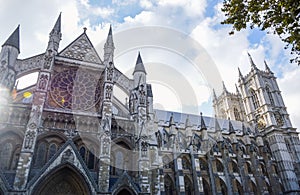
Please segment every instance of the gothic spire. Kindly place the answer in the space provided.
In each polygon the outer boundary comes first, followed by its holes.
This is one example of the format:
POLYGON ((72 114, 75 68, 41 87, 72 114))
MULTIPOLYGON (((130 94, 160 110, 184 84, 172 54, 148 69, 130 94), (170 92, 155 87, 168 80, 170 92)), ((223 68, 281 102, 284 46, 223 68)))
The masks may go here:
POLYGON ((217 100, 217 98, 214 88, 213 91, 213 100, 217 100))
POLYGON ((18 51, 20 54, 19 45, 19 31, 20 25, 18 25, 18 26, 15 30, 6 41, 2 46, 2 47, 5 46, 11 46, 15 47, 18 51))
POLYGON ((250 54, 248 52, 248 55, 251 66, 252 69, 256 70, 257 68, 250 54))
POLYGON ((264 61, 265 67, 265 71, 269 73, 273 73, 270 69, 265 59, 264 61))
POLYGON ((56 21, 54 26, 51 31, 49 37, 50 35, 47 49, 47 51, 54 52, 54 54, 56 54, 58 50, 60 41, 62 36, 61 31, 61 14, 60 12, 58 19, 56 21))
POLYGON ((238 66, 239 78, 242 79, 243 79, 243 76, 241 72, 239 67, 238 66))
POLYGON ((61 31, 61 13, 60 13, 58 18, 50 34, 55 33, 53 32, 57 32, 60 33, 61 31))
POLYGON ((226 87, 224 81, 222 81, 223 89, 223 90, 226 94, 228 92, 226 87))
POLYGON ((112 30, 112 26, 110 25, 108 34, 104 47, 104 61, 108 60, 110 56, 110 55, 114 53, 114 48, 115 50, 113 39, 112 30))
POLYGON ((235 83, 236 91, 237 95, 241 94, 240 93, 236 84, 235 83))
POLYGON ((138 55, 135 67, 133 74, 136 72, 142 72, 146 74, 146 72, 141 56, 139 51, 138 55))
POLYGON ((200 120, 201 118, 200 126, 200 130, 207 130, 207 128, 204 121, 203 116, 201 111, 200 113, 200 120))

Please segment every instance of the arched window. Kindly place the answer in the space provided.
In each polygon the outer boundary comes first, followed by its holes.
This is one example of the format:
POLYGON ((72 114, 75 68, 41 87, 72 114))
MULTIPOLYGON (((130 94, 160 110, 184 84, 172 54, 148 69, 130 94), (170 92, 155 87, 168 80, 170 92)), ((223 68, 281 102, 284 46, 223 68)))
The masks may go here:
POLYGON ((5 169, 9 169, 10 163, 13 147, 11 143, 7 142, 8 143, 5 143, 3 147, 0 147, 0 168, 5 169))
POLYGON ((240 121, 241 121, 240 114, 237 108, 234 108, 234 112, 235 120, 240 121))
POLYGON ((38 145, 37 153, 35 161, 35 166, 36 168, 40 168, 45 164, 46 160, 46 156, 47 152, 46 147, 46 143, 43 142, 38 145))
POLYGON ((216 164, 217 172, 224 172, 224 168, 222 163, 218 160, 216 160, 216 164))
POLYGON ((172 195, 176 194, 176 192, 174 184, 172 180, 169 175, 165 175, 164 180, 165 194, 168 195, 172 195))
POLYGON ((57 150, 57 145, 53 143, 51 144, 50 145, 48 152, 48 161, 53 157, 57 150))
POLYGON ((191 165, 189 161, 186 157, 183 157, 182 160, 182 165, 183 169, 186 169, 191 170, 191 165))
POLYGON ((239 169, 236 163, 234 162, 232 162, 232 171, 235 173, 239 173, 239 169))
POLYGON ((200 158, 199 163, 200 161, 200 169, 203 170, 208 171, 208 166, 207 162, 203 159, 200 158))
POLYGON ((86 160, 86 148, 83 146, 81 146, 79 150, 80 155, 85 162, 86 160))
POLYGON ((257 95, 253 89, 251 89, 250 91, 251 99, 255 110, 256 109, 259 107, 259 103, 257 95))
POLYGON ((190 195, 194 194, 193 191, 193 186, 191 181, 188 176, 184 176, 185 191, 185 195, 190 195))
POLYGON ((266 91, 268 95, 270 102, 270 103, 273 107, 275 104, 274 105, 274 100, 271 92, 269 87, 267 85, 266 90, 266 91))

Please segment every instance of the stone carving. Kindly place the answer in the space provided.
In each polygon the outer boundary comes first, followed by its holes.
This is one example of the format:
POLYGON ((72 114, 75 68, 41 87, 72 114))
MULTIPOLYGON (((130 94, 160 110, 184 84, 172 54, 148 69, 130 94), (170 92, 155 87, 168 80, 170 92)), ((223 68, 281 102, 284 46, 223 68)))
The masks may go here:
POLYGON ((52 63, 53 57, 52 51, 50 50, 48 50, 46 54, 44 56, 44 61, 43 68, 46 69, 50 69, 52 63))
POLYGON ((108 81, 112 81, 113 77, 113 73, 114 69, 113 64, 112 62, 109 62, 109 65, 107 69, 107 79, 108 81))
POLYGON ((27 131, 26 136, 25 134, 24 148, 27 149, 32 149, 33 144, 36 133, 35 131, 27 131))
POLYGON ((110 145, 110 138, 108 134, 106 133, 105 133, 102 138, 102 151, 101 151, 103 155, 109 155, 110 145))
POLYGON ((62 156, 61 162, 73 162, 74 160, 74 155, 70 149, 69 149, 65 151, 62 156))
POLYGON ((110 100, 111 98, 113 87, 111 85, 107 85, 105 89, 105 98, 110 100))
POLYGON ((48 77, 49 76, 45 74, 41 74, 39 81, 38 88, 42 90, 45 90, 47 86, 48 77))
POLYGON ((147 157, 147 153, 149 144, 145 141, 142 141, 141 144, 141 151, 142 157, 147 157))

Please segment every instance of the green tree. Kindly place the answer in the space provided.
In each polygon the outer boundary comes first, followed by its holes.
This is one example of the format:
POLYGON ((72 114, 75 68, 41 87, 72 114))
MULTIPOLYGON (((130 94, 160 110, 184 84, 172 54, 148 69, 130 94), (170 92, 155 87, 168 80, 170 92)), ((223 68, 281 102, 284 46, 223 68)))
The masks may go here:
POLYGON ((234 29, 228 34, 234 34, 235 31, 239 31, 246 28, 248 25, 251 29, 256 27, 261 30, 265 30, 269 33, 273 33, 278 35, 286 44, 285 49, 290 48, 291 52, 295 56, 289 61, 292 63, 294 62, 300 65, 300 21, 299 23, 300 15, 300 0, 224 0, 222 11, 225 13, 226 19, 220 23, 223 24, 232 24, 234 29))

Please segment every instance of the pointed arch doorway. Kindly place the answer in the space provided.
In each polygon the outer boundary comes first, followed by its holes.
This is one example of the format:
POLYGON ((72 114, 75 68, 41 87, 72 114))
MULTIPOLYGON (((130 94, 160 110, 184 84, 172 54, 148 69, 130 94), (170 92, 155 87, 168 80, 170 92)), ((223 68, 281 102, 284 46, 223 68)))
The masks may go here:
POLYGON ((74 168, 72 166, 66 165, 54 171, 41 179, 41 181, 38 185, 38 186, 33 189, 33 193, 31 194, 48 195, 52 194, 59 195, 87 195, 91 194, 91 191, 83 176, 74 168))

